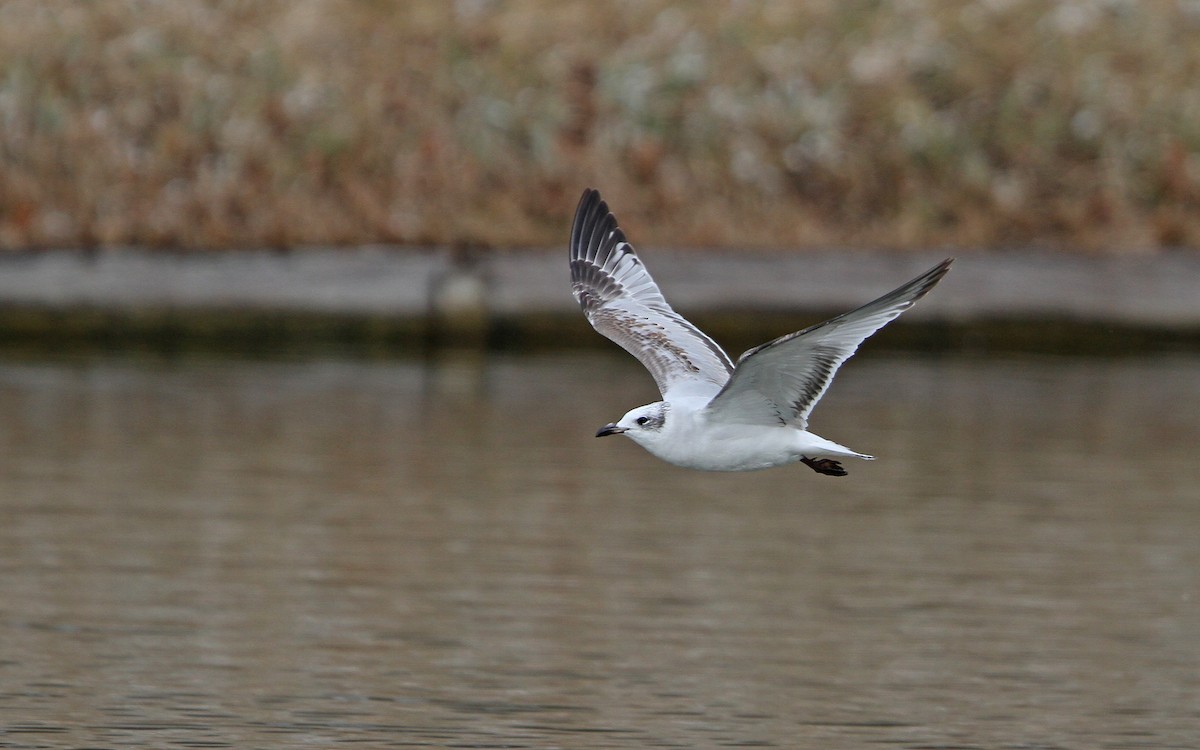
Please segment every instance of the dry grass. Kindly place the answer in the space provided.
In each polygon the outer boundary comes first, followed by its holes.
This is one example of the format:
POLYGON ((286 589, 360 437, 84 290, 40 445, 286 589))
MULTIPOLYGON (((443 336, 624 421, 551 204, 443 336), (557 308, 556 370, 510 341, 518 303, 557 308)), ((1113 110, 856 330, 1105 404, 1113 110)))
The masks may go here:
POLYGON ((642 244, 758 246, 871 245, 895 246, 1044 244, 1123 252, 1200 242, 1200 1, 1128 0, 825 0, 725 3, 439 0, 405 2, 326 0, 214 2, 9 0, 0 6, 0 247, 132 244, 194 248, 367 242, 561 244, 580 189, 598 185, 642 244))

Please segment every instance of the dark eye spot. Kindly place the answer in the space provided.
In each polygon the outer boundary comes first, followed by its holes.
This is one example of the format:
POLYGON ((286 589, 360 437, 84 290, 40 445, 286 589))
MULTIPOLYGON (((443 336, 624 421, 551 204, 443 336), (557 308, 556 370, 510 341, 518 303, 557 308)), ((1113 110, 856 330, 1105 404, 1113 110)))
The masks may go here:
POLYGON ((636 419, 636 423, 640 426, 644 425, 649 422, 649 418, 645 416, 641 416, 636 419))

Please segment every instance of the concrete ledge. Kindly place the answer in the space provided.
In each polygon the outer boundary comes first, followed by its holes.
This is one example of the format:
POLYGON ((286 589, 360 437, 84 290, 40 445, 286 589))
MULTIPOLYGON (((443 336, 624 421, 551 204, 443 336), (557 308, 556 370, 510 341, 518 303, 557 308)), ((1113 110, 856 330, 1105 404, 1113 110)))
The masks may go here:
MULTIPOLYGON (((271 321, 272 330, 300 328, 320 320, 328 332, 351 320, 400 336, 443 327, 456 333, 504 320, 511 330, 521 320, 573 319, 580 314, 570 294, 565 249, 455 253, 446 250, 371 247, 186 253, 125 249, 91 252, 59 250, 0 255, 0 330, 36 313, 35 330, 77 324, 80 314, 111 331, 126 326, 186 328, 189 315, 216 316, 222 329, 237 328, 239 318, 271 321)), ((1200 253, 1183 251, 1141 256, 1089 256, 1014 250, 1002 253, 964 252, 940 287, 903 318, 904 324, 972 325, 1055 321, 1200 335, 1200 253)), ((940 261, 948 253, 905 254, 861 251, 788 253, 660 249, 644 249, 641 255, 675 307, 685 314, 713 320, 722 316, 752 328, 755 312, 799 316, 844 312, 887 292, 940 261)))
POLYGON ((0 306, 87 307, 118 311, 152 308, 238 308, 343 313, 425 314, 432 277, 449 267, 448 255, 421 251, 392 252, 378 247, 352 250, 322 249, 283 252, 263 251, 186 253, 125 249, 90 252, 62 250, 0 255, 0 306))
MULTIPOLYGON (((955 323, 1052 318, 1174 328, 1200 327, 1200 254, 1181 252, 1138 257, 1102 257, 1030 252, 980 253, 960 253, 953 268, 937 290, 904 316, 904 321, 937 320, 955 323)), ((647 250, 640 254, 673 306, 682 311, 762 310, 807 312, 854 309, 914 277, 953 253, 905 254, 857 251, 806 253, 749 253, 720 251, 647 250)), ((488 263, 495 282, 492 294, 493 309, 506 313, 573 309, 567 289, 567 271, 560 253, 516 253, 499 255, 488 263)))

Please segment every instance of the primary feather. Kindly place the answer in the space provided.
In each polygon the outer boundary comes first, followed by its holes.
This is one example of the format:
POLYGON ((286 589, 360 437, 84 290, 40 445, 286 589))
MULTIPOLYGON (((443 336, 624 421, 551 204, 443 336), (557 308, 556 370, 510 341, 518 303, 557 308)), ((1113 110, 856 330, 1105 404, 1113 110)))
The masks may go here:
POLYGON ((584 192, 577 209, 571 235, 570 260, 573 293, 594 328, 638 359, 652 375, 662 395, 714 395, 728 380, 734 366, 723 350, 710 338, 672 309, 647 271, 597 191, 590 189, 584 192))

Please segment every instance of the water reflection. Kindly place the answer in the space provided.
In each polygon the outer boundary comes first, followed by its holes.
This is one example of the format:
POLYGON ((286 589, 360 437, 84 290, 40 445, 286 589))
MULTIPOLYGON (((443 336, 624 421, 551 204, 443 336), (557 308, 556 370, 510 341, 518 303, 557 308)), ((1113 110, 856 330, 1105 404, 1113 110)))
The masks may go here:
POLYGON ((739 475, 693 473, 658 462, 628 441, 592 439, 594 429, 655 394, 635 362, 600 355, 527 359, 446 358, 427 362, 12 362, 0 365, 0 634, 0 746, 282 746, 355 742, 379 746, 615 747, 756 745, 793 747, 1189 746, 1200 723, 1200 507, 1199 503, 1200 363, 1191 357, 1148 361, 859 358, 846 369, 813 417, 817 432, 881 457, 836 480, 796 467, 739 475))

